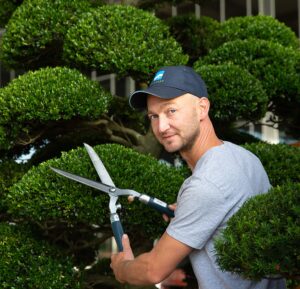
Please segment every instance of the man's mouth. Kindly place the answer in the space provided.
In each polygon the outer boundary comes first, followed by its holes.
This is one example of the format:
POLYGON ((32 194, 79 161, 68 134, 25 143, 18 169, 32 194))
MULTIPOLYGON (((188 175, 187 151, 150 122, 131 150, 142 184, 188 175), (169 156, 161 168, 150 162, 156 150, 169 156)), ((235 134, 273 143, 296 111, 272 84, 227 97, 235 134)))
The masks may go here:
POLYGON ((169 134, 167 135, 162 135, 162 139, 164 140, 168 140, 175 136, 175 134, 169 134))

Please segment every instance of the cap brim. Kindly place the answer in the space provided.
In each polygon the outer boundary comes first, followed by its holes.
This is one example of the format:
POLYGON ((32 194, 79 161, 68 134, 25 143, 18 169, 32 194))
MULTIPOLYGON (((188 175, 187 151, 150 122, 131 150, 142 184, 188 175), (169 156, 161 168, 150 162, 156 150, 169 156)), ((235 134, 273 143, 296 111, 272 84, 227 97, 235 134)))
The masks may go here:
POLYGON ((171 99, 182 95, 188 92, 176 88, 164 86, 152 86, 144 90, 140 90, 136 91, 130 95, 129 99, 129 103, 132 108, 140 110, 145 110, 147 107, 147 96, 150 95, 165 99, 171 99))

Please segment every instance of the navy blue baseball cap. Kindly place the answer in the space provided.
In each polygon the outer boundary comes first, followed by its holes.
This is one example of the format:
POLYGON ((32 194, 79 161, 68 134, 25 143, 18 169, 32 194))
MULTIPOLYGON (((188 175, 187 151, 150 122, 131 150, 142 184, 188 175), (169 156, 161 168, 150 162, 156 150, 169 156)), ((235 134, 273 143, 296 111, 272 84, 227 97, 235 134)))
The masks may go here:
POLYGON ((170 99, 178 97, 184 94, 189 93, 195 96, 200 97, 208 97, 206 85, 201 76, 194 71, 191 67, 181 65, 179 66, 166 66, 159 69, 156 73, 152 81, 149 86, 145 89, 136 91, 130 95, 129 99, 129 103, 131 107, 136 109, 143 110, 147 109, 147 96, 150 95, 156 96, 160 98, 166 99, 170 99))

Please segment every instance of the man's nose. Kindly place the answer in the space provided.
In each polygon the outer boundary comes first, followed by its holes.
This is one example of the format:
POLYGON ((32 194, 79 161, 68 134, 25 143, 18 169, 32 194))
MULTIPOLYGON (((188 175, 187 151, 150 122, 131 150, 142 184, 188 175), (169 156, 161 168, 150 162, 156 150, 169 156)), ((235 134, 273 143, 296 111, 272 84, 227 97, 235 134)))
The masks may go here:
POLYGON ((158 128, 160 133, 164 133, 166 131, 170 128, 170 126, 168 118, 164 117, 166 116, 161 116, 159 117, 159 121, 158 128))

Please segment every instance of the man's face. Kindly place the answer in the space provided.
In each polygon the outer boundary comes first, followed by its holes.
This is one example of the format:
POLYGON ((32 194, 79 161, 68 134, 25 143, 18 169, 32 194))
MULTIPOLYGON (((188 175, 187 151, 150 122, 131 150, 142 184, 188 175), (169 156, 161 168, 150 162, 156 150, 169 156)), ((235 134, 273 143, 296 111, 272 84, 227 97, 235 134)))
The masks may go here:
POLYGON ((154 134, 158 140, 164 147, 167 152, 174 152, 178 151, 182 152, 187 151, 192 148, 196 140, 200 134, 200 114, 198 102, 199 98, 189 94, 184 95, 168 100, 149 95, 147 99, 148 115, 151 122, 152 129, 154 134))

